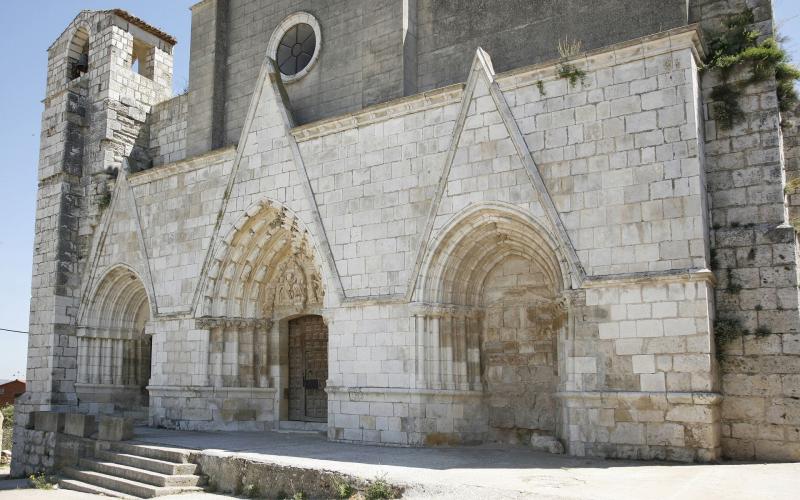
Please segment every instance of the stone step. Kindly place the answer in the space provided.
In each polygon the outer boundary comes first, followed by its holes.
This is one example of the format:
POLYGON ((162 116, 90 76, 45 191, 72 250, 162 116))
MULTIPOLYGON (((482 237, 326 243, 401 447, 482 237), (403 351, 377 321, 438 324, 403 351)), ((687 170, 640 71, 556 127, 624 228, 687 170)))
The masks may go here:
POLYGON ((81 459, 79 465, 85 470, 90 470, 120 478, 160 487, 176 487, 197 486, 200 484, 201 478, 195 475, 169 475, 111 462, 87 459, 81 459))
POLYGON ((72 479, 110 490, 141 498, 150 498, 161 496, 202 491, 201 487, 194 486, 180 487, 161 487, 143 483, 127 479, 120 478, 94 471, 86 471, 68 467, 62 469, 63 475, 70 479, 72 479))
POLYGON ((111 450, 116 452, 175 463, 190 463, 192 451, 183 449, 163 447, 132 442, 115 442, 111 444, 111 450))
POLYGON ((98 451, 95 456, 100 460, 110 462, 168 475, 190 475, 195 473, 198 465, 190 463, 177 463, 118 452, 106 451, 98 451))
POLYGON ((58 483, 59 488, 69 490, 85 493, 123 499, 136 499, 136 497, 98 486, 74 479, 61 479, 58 483))
POLYGON ((328 426, 326 422, 316 422, 294 421, 280 421, 278 432, 312 433, 327 433, 328 426))

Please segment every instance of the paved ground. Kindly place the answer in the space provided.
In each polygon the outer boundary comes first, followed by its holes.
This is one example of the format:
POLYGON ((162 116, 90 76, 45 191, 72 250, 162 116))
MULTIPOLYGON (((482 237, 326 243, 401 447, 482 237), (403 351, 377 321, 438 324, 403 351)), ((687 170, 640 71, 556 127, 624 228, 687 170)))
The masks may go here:
MULTIPOLYGON (((467 499, 478 498, 509 499, 526 498, 549 499, 598 499, 602 500, 655 499, 795 500, 800 497, 800 464, 727 463, 719 465, 690 465, 583 459, 535 453, 523 448, 480 447, 423 449, 363 446, 329 442, 319 435, 272 433, 182 432, 140 428, 136 440, 183 448, 223 450, 253 460, 338 471, 366 478, 383 477, 392 482, 408 485, 406 498, 467 499)), ((94 496, 64 490, 43 491, 27 488, 27 481, 2 480, 4 471, 0 469, 0 499, 76 499, 94 496)), ((227 498, 219 495, 201 493, 161 498, 180 500, 209 500, 227 498)))
POLYGON ((627 499, 743 499, 797 500, 800 489, 800 463, 777 464, 729 463, 718 465, 688 465, 572 458, 532 452, 524 448, 474 447, 425 449, 419 448, 397 448, 330 443, 319 435, 272 433, 182 432, 142 428, 137 430, 137 440, 185 448, 225 450, 248 459, 339 471, 367 478, 385 476, 388 481, 410 485, 407 498, 517 498, 622 500, 627 499))

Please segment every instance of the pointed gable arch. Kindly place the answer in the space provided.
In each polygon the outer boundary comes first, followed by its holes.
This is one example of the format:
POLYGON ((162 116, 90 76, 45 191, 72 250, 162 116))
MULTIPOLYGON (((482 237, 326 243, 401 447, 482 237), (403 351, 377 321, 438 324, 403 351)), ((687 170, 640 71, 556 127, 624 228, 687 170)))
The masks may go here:
POLYGON ((293 308, 301 310, 311 305, 321 307, 325 294, 323 271, 318 263, 317 252, 310 235, 296 216, 286 208, 274 202, 263 200, 248 210, 233 226, 217 247, 204 286, 202 297, 202 305, 198 312, 198 317, 266 318, 270 318, 276 309, 293 308))

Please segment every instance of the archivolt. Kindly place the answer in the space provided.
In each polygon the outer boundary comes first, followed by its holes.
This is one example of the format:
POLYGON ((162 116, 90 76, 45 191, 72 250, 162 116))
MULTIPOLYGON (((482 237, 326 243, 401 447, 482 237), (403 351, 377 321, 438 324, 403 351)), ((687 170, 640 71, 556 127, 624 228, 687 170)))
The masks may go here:
POLYGON ((417 293, 418 300, 425 303, 463 305, 481 305, 483 284, 488 274, 498 263, 511 256, 517 256, 533 262, 543 277, 541 286, 555 292, 564 288, 564 278, 555 245, 546 232, 517 210, 504 206, 493 205, 469 209, 450 224, 436 240, 422 267, 422 275, 417 293))
POLYGON ((294 216, 285 209, 265 201, 249 210, 246 216, 238 222, 222 243, 211 265, 203 295, 204 302, 202 316, 237 318, 270 318, 274 309, 287 307, 303 310, 307 304, 321 304, 323 297, 323 282, 308 235, 294 216))
POLYGON ((139 336, 143 332, 145 324, 150 318, 150 309, 148 296, 143 283, 135 273, 126 266, 120 265, 114 267, 105 274, 94 291, 86 309, 86 318, 83 324, 88 330, 87 335, 108 338, 125 338, 129 339, 139 336))

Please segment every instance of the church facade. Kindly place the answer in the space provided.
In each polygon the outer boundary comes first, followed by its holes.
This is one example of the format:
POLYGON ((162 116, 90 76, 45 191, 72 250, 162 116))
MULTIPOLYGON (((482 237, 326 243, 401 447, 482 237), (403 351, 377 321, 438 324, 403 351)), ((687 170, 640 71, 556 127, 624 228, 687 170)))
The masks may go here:
POLYGON ((465 445, 492 442, 531 445, 574 455, 693 461, 800 458, 800 350, 796 234, 792 225, 795 130, 777 104, 775 80, 747 86, 742 124, 723 128, 713 113, 714 75, 700 71, 708 52, 703 36, 749 5, 761 33, 773 31, 771 2, 691 0, 569 2, 307 1, 205 0, 193 6, 190 79, 186 93, 172 96, 172 37, 124 11, 82 11, 51 46, 42 133, 28 368, 28 393, 19 401, 17 437, 23 437, 28 411, 48 409, 126 415, 153 426, 192 430, 324 430, 330 440, 407 446, 465 445), (739 325, 744 333, 724 344, 714 340, 724 326, 739 325))

